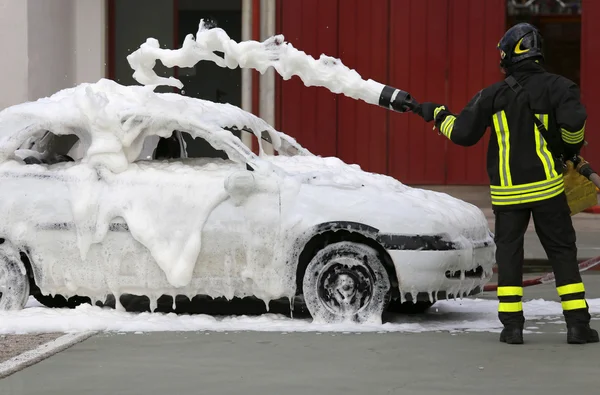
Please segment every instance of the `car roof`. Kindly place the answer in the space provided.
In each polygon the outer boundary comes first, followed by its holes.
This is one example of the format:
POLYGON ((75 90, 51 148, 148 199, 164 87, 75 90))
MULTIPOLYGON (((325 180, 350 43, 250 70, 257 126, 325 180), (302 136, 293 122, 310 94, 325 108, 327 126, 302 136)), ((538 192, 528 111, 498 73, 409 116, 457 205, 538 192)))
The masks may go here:
POLYGON ((260 156, 264 156, 261 140, 269 141, 280 154, 303 155, 313 155, 292 138, 276 130, 260 118, 231 104, 211 102, 174 93, 158 93, 145 86, 124 86, 105 78, 94 84, 88 83, 60 91, 49 97, 12 106, 0 112, 0 163, 12 158, 15 151, 29 139, 49 131, 55 134, 76 134, 87 149, 94 144, 94 149, 86 153, 85 157, 109 153, 114 154, 119 145, 128 163, 132 163, 137 157, 147 136, 154 135, 169 137, 175 129, 193 136, 203 138, 216 148, 226 151, 232 160, 257 163, 260 159, 231 131, 242 130, 254 134, 260 143, 260 156))

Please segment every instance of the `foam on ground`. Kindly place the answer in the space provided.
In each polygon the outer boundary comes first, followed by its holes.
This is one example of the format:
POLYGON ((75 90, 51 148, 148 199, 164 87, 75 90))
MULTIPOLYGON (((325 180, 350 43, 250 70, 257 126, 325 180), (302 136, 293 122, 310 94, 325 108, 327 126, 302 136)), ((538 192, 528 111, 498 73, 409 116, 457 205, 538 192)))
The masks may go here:
MULTIPOLYGON (((421 316, 393 316, 390 321, 380 325, 366 324, 313 324, 309 319, 292 319, 283 315, 267 314, 255 317, 243 316, 216 317, 207 315, 184 315, 153 313, 132 313, 116 311, 112 309, 83 305, 73 310, 61 309, 46 309, 32 299, 26 309, 15 312, 0 312, 0 334, 14 334, 58 332, 71 333, 94 331, 110 332, 211 331, 314 332, 399 332, 414 333, 443 331, 454 332, 470 331, 475 332, 500 332, 501 325, 497 318, 497 300, 468 299, 461 301, 440 301, 427 313, 421 316)), ((524 311, 528 326, 548 322, 564 325, 560 302, 535 299, 524 303, 524 311)), ((600 313, 600 299, 588 299, 591 314, 596 318, 600 313)))

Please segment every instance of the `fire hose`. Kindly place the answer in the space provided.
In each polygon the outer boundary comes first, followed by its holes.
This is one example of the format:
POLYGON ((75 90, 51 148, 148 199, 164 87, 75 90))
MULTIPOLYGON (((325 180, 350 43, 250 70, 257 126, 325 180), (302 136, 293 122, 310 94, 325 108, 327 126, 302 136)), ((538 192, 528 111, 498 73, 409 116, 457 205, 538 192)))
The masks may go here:
MULTIPOLYGON (((401 113, 412 111, 417 108, 419 104, 408 92, 389 86, 385 86, 382 90, 379 100, 379 106, 401 113)), ((580 157, 575 157, 571 159, 577 172, 588 179, 598 188, 600 188, 600 176, 594 171, 589 163, 580 157)), ((522 286, 527 287, 554 282, 555 280, 554 272, 549 272, 531 279, 524 280, 522 286)), ((589 259, 578 264, 579 271, 583 272, 592 268, 600 264, 600 256, 589 259)), ((497 291, 498 284, 487 284, 482 291, 486 292, 497 291)))
MULTIPOLYGON (((527 287, 554 282, 555 278, 553 272, 549 272, 540 276, 530 279, 524 280, 522 286, 527 287)), ((600 256, 580 262, 578 266, 581 273, 591 268, 600 264, 600 256)), ((489 292, 496 291, 498 286, 497 284, 488 284, 484 286, 483 292, 489 292)))

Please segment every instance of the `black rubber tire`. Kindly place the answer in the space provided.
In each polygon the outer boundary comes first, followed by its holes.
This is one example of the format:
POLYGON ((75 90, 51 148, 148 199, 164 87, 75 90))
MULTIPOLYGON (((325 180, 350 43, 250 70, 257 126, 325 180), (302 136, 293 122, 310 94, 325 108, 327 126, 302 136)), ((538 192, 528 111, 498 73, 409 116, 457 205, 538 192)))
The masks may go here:
POLYGON ((391 283, 388 274, 377 251, 367 245, 351 242, 338 242, 326 246, 315 255, 307 266, 303 280, 303 296, 306 306, 315 322, 326 323, 338 323, 345 322, 381 324, 383 312, 389 300, 391 283))
POLYGON ((91 304, 90 298, 75 296, 68 299, 61 295, 49 296, 51 295, 43 295, 39 293, 32 296, 40 303, 47 307, 52 308, 66 308, 73 309, 82 304, 91 304))
POLYGON ((76 296, 71 297, 68 299, 61 295, 43 295, 40 290, 38 286, 31 279, 31 294, 38 302, 47 307, 52 308, 66 308, 73 309, 82 304, 91 304, 91 299, 86 297, 76 296))
POLYGON ((0 281, 2 281, 0 289, 0 310, 4 311, 13 310, 22 310, 26 305, 30 295, 30 283, 26 272, 24 271, 18 250, 10 243, 4 239, 0 239, 0 281))
POLYGON ((435 302, 423 301, 418 301, 415 303, 411 302, 407 302, 401 303, 400 300, 392 300, 389 304, 387 310, 394 313, 405 314, 422 314, 426 312, 429 308, 433 306, 435 302))

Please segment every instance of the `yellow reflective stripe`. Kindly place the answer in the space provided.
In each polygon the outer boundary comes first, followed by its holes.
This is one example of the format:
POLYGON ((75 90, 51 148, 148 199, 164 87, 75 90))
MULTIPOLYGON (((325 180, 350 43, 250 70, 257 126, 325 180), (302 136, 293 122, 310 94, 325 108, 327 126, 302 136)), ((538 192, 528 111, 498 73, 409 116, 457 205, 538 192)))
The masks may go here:
POLYGON ((523 288, 521 287, 512 286, 509 286, 505 287, 498 287, 497 290, 497 296, 523 296, 523 288))
POLYGON ((499 166, 500 182, 502 186, 508 186, 512 185, 509 162, 510 154, 510 142, 509 144, 510 137, 507 119, 504 111, 500 111, 493 116, 493 121, 497 136, 499 151, 499 166))
POLYGON ((506 205, 528 203, 548 199, 554 197, 558 195, 564 191, 564 185, 561 184, 553 188, 533 193, 518 195, 502 196, 492 195, 491 198, 492 204, 497 205, 506 205))
MULTIPOLYGON (((551 178, 557 176, 558 174, 555 169, 555 165, 554 160, 548 148, 547 143, 536 125, 534 125, 535 130, 534 131, 536 143, 536 150, 537 154, 541 161, 543 165, 545 172, 547 178, 551 178)), ((547 130, 548 126, 548 114, 536 114, 536 116, 544 125, 547 130)))
POLYGON ((563 129, 561 129, 561 134, 563 141, 569 144, 577 144, 583 141, 584 137, 584 133, 579 134, 577 135, 571 134, 567 131, 563 129))
POLYGON ((441 132, 445 135, 445 129, 447 125, 451 120, 452 118, 451 116, 447 116, 443 122, 442 123, 440 127, 441 132))
POLYGON ((546 191, 552 188, 563 186, 565 182, 561 174, 560 176, 551 180, 546 180, 540 183, 538 182, 530 184, 523 184, 517 185, 510 187, 499 187, 493 184, 490 188, 490 193, 498 198, 514 196, 518 196, 530 194, 535 192, 546 191))
POLYGON ((577 144, 583 141, 584 137, 585 127, 585 121, 583 126, 580 130, 575 132, 571 132, 563 128, 561 128, 561 135, 564 142, 571 144, 577 144))
POLYGON ((522 302, 500 302, 499 304, 498 311, 501 312, 505 312, 509 313, 514 312, 518 312, 522 311, 522 302))
POLYGON ((570 284, 558 287, 557 288, 558 295, 561 296, 571 294, 581 293, 585 292, 584 284, 582 283, 576 283, 574 284, 570 284))
POLYGON ((508 123, 505 112, 503 110, 501 113, 502 117, 502 121, 505 132, 506 140, 505 164, 508 177, 507 179, 508 183, 508 185, 512 185, 512 179, 510 169, 510 165, 509 161, 510 155, 510 138, 508 123))
POLYGON ((564 179, 562 175, 560 175, 552 179, 543 181, 525 184, 521 184, 509 187, 493 186, 493 184, 490 188, 492 195, 507 195, 519 193, 528 193, 548 189, 555 186, 559 185, 564 184, 564 179))
POLYGON ((554 186, 550 188, 544 188, 546 189, 531 192, 515 194, 498 194, 492 193, 491 196, 493 198, 501 201, 504 200, 509 200, 515 198, 526 198, 533 197, 541 195, 558 190, 564 189, 564 182, 554 186))
POLYGON ((569 310, 582 309, 587 308, 587 305, 585 299, 578 299, 580 300, 565 301, 561 302, 563 310, 569 310))
POLYGON ((440 129, 443 135, 450 139, 453 128, 454 123, 456 119, 457 118, 451 115, 450 115, 446 117, 446 118, 442 124, 440 129))

